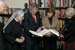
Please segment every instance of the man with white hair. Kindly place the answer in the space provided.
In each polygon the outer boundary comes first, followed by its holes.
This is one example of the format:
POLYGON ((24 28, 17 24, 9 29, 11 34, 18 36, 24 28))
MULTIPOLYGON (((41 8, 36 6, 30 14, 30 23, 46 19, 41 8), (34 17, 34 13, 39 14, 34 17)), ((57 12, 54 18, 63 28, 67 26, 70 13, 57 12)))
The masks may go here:
POLYGON ((64 32, 63 36, 64 35, 65 42, 64 49, 65 50, 75 50, 75 12, 74 14, 75 10, 74 8, 68 8, 66 11, 66 15, 67 19, 66 17, 65 21, 64 25, 65 24, 64 32))

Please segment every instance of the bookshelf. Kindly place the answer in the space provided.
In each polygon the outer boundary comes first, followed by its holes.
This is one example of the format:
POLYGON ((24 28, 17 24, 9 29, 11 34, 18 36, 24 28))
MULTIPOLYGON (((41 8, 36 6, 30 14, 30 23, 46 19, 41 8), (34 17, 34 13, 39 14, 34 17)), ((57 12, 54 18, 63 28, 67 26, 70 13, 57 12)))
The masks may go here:
MULTIPOLYGON (((52 7, 56 9, 57 10, 61 11, 63 8, 64 10, 70 7, 74 7, 75 3, 75 0, 27 0, 30 2, 28 4, 34 3, 38 4, 40 10, 44 10, 44 11, 49 8, 53 8, 52 7)), ((9 15, 9 16, 13 13, 11 13, 9 14, 9 11, 5 14, 0 14, 2 16, 8 16, 9 15)), ((14 9, 13 7, 12 9, 14 9)), ((12 10, 10 11, 12 12, 12 10)), ((10 7, 10 9, 11 9, 11 8, 10 7)))
MULTIPOLYGON (((57 14, 58 19, 61 20, 65 17, 65 10, 70 7, 74 7, 75 9, 75 0, 27 0, 30 2, 28 4, 34 3, 38 4, 39 8, 39 9, 41 16, 42 17, 46 16, 46 9, 50 8, 54 8, 55 10, 55 14, 57 14)), ((19 8, 8 8, 5 13, 1 14, 0 15, 0 16, 4 17, 8 17, 9 18, 12 14, 14 10, 21 9, 19 8)))
MULTIPOLYGON (((68 7, 55 7, 55 9, 66 9, 70 7, 68 7)), ((50 9, 48 8, 44 8, 40 7, 39 9, 50 9)))
MULTIPOLYGON (((34 3, 38 4, 39 9, 44 11, 49 8, 55 8, 55 9, 60 11, 60 15, 62 18, 62 14, 65 13, 65 10, 70 7, 74 7, 75 5, 75 0, 29 0, 29 4, 34 3)), ((65 16, 65 15, 64 14, 64 16, 65 16)))

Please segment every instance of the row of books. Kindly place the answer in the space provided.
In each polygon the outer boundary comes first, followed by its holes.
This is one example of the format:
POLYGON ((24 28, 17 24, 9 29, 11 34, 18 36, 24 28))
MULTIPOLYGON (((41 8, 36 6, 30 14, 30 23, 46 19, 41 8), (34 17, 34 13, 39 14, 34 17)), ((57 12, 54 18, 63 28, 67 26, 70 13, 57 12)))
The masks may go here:
POLYGON ((62 10, 55 10, 55 16, 60 17, 65 17, 65 11, 67 10, 64 9, 60 9, 62 10))
MULTIPOLYGON (((65 17, 65 12, 66 10, 65 9, 61 9, 60 11, 60 9, 56 9, 55 12, 55 16, 60 17, 58 18, 63 17, 65 17)), ((46 15, 46 10, 40 10, 40 13, 41 17, 47 16, 46 15)))
POLYGON ((31 0, 33 1, 30 0, 30 4, 31 2, 34 3, 38 4, 40 8, 41 7, 43 8, 54 7, 70 7, 75 5, 75 0, 31 0))

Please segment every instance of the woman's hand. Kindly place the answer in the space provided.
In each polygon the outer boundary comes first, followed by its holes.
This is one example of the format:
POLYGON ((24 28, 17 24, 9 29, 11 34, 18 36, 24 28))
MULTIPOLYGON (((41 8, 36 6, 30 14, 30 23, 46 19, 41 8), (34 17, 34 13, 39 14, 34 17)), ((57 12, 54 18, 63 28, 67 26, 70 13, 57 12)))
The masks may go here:
POLYGON ((16 42, 21 43, 23 43, 25 39, 23 36, 20 38, 16 38, 16 42))
POLYGON ((43 26, 41 27, 39 27, 36 32, 40 32, 42 30, 46 28, 43 26))
POLYGON ((49 32, 44 36, 51 37, 53 34, 51 32, 49 32))

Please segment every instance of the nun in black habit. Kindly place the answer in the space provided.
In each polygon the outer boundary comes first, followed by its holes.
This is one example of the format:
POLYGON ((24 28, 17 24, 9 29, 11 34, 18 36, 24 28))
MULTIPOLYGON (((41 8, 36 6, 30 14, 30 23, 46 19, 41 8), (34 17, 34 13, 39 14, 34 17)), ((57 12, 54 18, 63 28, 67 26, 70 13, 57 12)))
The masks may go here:
POLYGON ((6 39, 6 50, 22 50, 22 43, 23 43, 25 38, 23 37, 23 33, 21 28, 21 24, 24 18, 23 15, 24 15, 23 11, 20 10, 13 13, 13 14, 9 19, 5 25, 3 29, 4 30, 4 34, 6 39))

